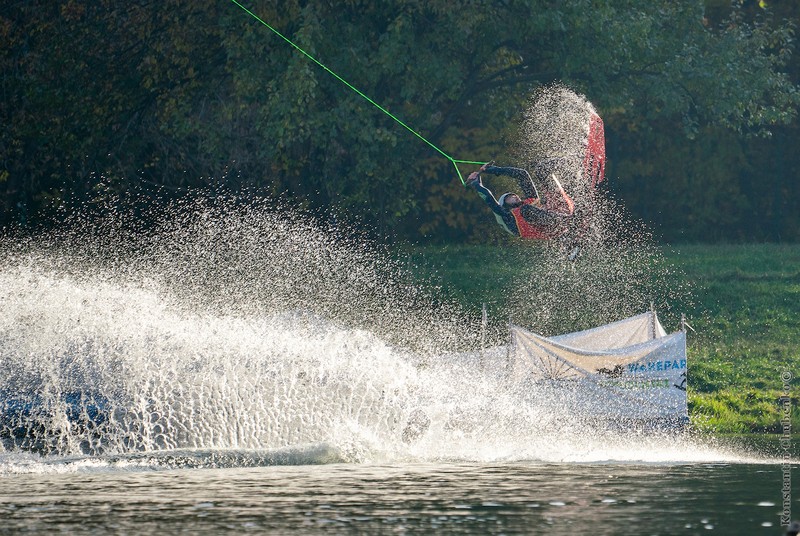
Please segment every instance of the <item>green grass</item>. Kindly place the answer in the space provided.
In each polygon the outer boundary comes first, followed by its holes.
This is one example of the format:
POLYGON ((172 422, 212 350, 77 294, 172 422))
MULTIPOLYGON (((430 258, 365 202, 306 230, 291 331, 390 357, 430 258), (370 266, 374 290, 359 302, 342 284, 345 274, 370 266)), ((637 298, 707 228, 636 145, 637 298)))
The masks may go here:
MULTIPOLYGON (((661 252, 667 265, 673 265, 665 285, 692 289, 677 293, 667 327, 675 330, 675 314, 684 313, 695 332, 689 332, 689 405, 692 422, 697 428, 718 433, 779 432, 781 418, 779 400, 783 393, 782 372, 789 370, 794 376, 800 376, 800 245, 757 244, 753 245, 697 245, 663 248, 661 252)), ((469 310, 479 311, 482 303, 489 303, 490 312, 501 316, 505 305, 504 290, 513 280, 520 252, 504 246, 447 246, 416 248, 404 251, 420 280, 439 282, 445 296, 456 301, 469 310)), ((792 406, 796 410, 800 382, 791 381, 792 406)), ((793 409, 792 428, 800 431, 800 415, 793 409)), ((652 300, 658 304, 662 297, 653 295, 652 300)))
MULTIPOLYGON (((800 245, 683 246, 667 254, 695 285, 694 297, 696 301, 691 314, 696 332, 689 339, 690 378, 689 403, 693 422, 700 428, 709 428, 717 432, 780 431, 779 400, 783 393, 782 372, 788 370, 795 376, 800 375, 800 245)), ((800 416, 793 410, 793 429, 800 430, 800 416)), ((797 393, 792 392, 793 407, 797 405, 797 393)), ((795 380, 791 383, 793 391, 799 383, 795 380)))

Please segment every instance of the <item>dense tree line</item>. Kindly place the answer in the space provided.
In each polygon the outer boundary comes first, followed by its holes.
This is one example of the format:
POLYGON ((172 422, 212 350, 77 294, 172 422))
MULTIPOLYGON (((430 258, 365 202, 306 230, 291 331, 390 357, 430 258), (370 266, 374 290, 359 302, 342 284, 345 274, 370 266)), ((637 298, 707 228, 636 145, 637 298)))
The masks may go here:
MULTIPOLYGON (((477 160, 507 157, 519 116, 533 88, 558 81, 588 96, 606 121, 611 189, 633 214, 653 223, 661 234, 671 240, 800 240, 800 154, 796 148, 799 61, 793 53, 794 27, 800 15, 797 2, 721 0, 505 1, 399 0, 387 3, 364 0, 253 0, 248 8, 454 158, 477 160)), ((0 119, 0 222, 34 224, 51 208, 121 199, 136 191, 160 200, 199 188, 270 195, 281 205, 365 221, 380 232, 405 237, 457 241, 484 236, 493 223, 485 208, 458 180, 451 163, 228 1, 14 1, 0 7, 0 119)))

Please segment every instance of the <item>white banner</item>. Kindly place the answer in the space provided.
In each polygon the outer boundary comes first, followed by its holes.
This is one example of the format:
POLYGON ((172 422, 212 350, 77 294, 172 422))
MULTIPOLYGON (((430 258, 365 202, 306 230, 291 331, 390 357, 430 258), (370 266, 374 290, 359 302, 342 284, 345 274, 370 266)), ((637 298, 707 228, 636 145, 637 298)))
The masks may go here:
POLYGON ((686 420, 688 416, 686 393, 687 366, 685 333, 681 331, 667 336, 654 317, 648 329, 643 321, 646 314, 600 328, 553 338, 547 338, 511 325, 512 346, 509 353, 512 376, 516 382, 544 383, 561 391, 572 393, 577 410, 585 414, 613 418, 647 419, 652 418, 686 420), (628 346, 620 346, 622 341, 637 340, 648 339, 628 346), (565 344, 582 342, 591 348, 583 348, 565 344), (600 349, 597 342, 604 339, 608 348, 600 349), (619 329, 627 326, 630 330, 619 329))

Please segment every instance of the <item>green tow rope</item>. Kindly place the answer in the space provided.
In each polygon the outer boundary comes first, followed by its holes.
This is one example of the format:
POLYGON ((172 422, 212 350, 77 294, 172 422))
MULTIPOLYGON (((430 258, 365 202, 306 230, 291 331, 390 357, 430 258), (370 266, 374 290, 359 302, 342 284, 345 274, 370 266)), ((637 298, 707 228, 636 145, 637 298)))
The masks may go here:
POLYGON ((483 165, 486 162, 480 162, 454 159, 388 111, 312 56, 282 34, 236 0, 230 0, 252 17, 266 27, 301 53, 377 108, 431 147, 451 162, 453 163, 459 178, 463 184, 466 184, 458 167, 458 163, 465 164, 483 165))

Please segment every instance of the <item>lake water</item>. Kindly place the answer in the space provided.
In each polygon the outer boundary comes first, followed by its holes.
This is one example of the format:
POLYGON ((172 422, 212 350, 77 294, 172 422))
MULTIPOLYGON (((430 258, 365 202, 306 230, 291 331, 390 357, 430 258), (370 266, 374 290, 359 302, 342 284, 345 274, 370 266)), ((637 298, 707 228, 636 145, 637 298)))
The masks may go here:
MULTIPOLYGON (((323 447, 296 450, 294 460, 246 451, 188 451, 109 458, 46 458, 8 454, 0 458, 4 472, 0 480, 0 532, 138 533, 257 533, 412 534, 431 533, 474 534, 716 534, 783 535, 781 524, 783 467, 777 463, 754 463, 752 458, 717 463, 643 462, 549 463, 522 461, 507 463, 401 463, 383 464, 317 463, 327 456, 323 447), (257 466, 261 463, 301 461, 304 456, 313 464, 257 466)), ((800 506, 794 497, 791 507, 800 514, 800 506)))

